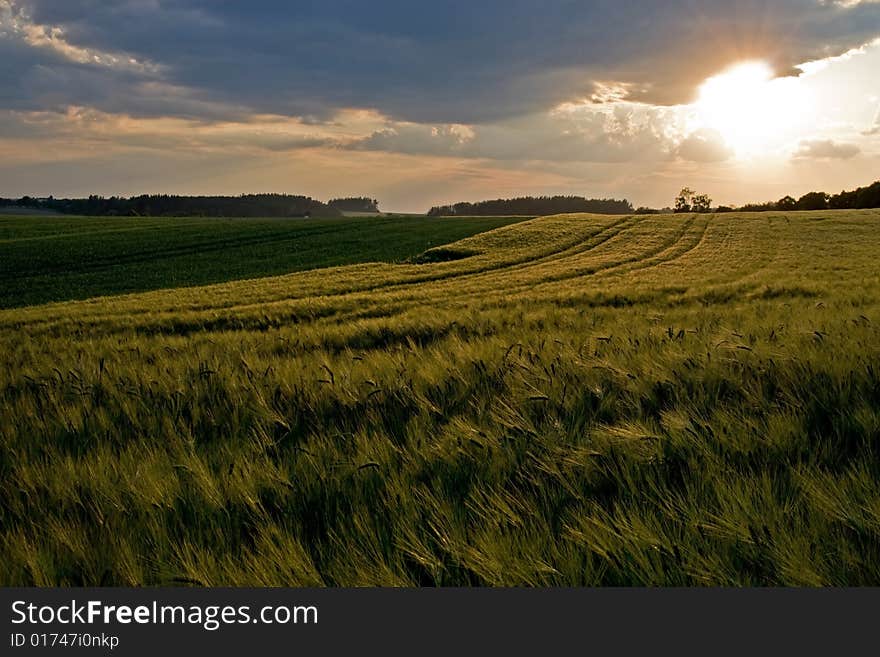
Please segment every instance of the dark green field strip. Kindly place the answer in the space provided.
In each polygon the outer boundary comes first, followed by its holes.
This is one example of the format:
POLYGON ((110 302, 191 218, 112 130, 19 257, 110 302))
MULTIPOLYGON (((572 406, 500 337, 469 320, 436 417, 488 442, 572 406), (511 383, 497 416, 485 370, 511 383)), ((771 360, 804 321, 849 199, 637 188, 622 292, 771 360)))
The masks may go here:
MULTIPOLYGON (((94 230, 84 225, 81 230, 67 231, 60 234, 46 235, 41 238, 20 238, 11 242, 10 257, 5 269, 12 270, 16 259, 36 262, 66 270, 88 270, 107 263, 120 264, 127 260, 138 261, 145 256, 150 259, 202 251, 207 249, 285 239, 304 239, 329 233, 350 231, 357 227, 357 221, 328 219, 305 221, 290 219, 280 221, 244 219, 236 220, 220 219, 178 224, 176 220, 165 220, 161 223, 150 223, 141 229, 141 235, 118 235, 119 239, 113 239, 113 250, 102 248, 108 241, 107 234, 113 235, 113 229, 94 230), (53 239, 64 239, 62 244, 40 244, 53 239), (59 249, 68 256, 60 263, 57 257, 59 249)), ((134 230, 129 227, 118 231, 130 233, 134 230)), ((381 228, 380 220, 372 228, 381 228)))
MULTIPOLYGON (((277 246, 287 245, 351 230, 351 226, 321 227, 305 227, 293 233, 285 228, 223 231, 216 235, 208 234, 201 228, 198 232, 174 231, 168 235, 153 234, 145 241, 120 242, 118 251, 100 251, 100 245, 106 241, 104 235, 99 239, 92 239, 92 234, 82 237, 77 236, 60 246, 68 257, 59 262, 56 245, 22 245, 21 241, 15 242, 21 251, 18 260, 40 265, 43 273, 70 272, 89 272, 107 268, 146 263, 199 254, 210 254, 270 244, 277 246)), ((4 265, 0 265, 0 272, 13 274, 20 269, 20 263, 13 257, 4 265)))
MULTIPOLYGON (((5 241, 76 234, 81 235, 89 233, 93 234, 110 230, 123 231, 153 227, 163 219, 109 217, 95 218, 86 217, 48 216, 0 216, 0 240, 5 241)), ((186 222, 190 219, 181 219, 180 222, 186 222)))
POLYGON ((484 231, 525 220, 521 217, 439 218, 404 217, 299 219, 155 218, 4 217, 0 222, 0 274, 5 282, 0 290, 0 307, 12 307, 122 293, 224 282, 244 278, 255 278, 311 269, 373 261, 397 263, 438 245, 447 244, 484 231))
MULTIPOLYGON (((79 231, 61 232, 47 231, 45 233, 6 238, 0 238, 0 244, 11 244, 32 241, 48 242, 54 240, 62 240, 72 238, 80 238, 87 234, 79 231)), ((155 230, 155 226, 141 225, 143 226, 123 227, 90 230, 87 235, 91 237, 112 235, 122 233, 141 232, 155 230)))

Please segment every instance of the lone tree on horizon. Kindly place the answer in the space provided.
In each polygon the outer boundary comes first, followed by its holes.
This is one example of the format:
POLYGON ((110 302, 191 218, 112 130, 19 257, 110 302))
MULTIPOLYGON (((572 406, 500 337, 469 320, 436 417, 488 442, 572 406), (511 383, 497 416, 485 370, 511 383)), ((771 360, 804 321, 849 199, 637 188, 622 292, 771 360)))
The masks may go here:
POLYGON ((711 212, 712 200, 707 194, 699 194, 687 187, 681 190, 675 201, 675 207, 674 209, 676 213, 687 213, 691 212, 704 213, 711 212))

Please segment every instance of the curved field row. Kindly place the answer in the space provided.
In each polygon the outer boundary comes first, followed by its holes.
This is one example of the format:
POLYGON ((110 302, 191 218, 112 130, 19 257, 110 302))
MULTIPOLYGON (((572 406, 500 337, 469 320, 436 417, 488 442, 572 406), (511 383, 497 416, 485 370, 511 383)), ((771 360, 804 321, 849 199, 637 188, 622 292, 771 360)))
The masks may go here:
MULTIPOLYGON (((172 300, 162 293, 71 305, 57 315, 43 313, 39 320, 29 323, 30 331, 45 330, 53 332, 97 330, 124 332, 133 328, 158 333, 170 322, 177 332, 217 326, 246 327, 325 317, 338 322, 348 316, 369 315, 388 308, 400 310, 420 305, 435 305, 445 299, 479 303, 488 290, 499 289, 510 295, 575 279, 611 273, 619 268, 656 266, 680 240, 693 240, 695 217, 685 217, 612 220, 597 217, 575 220, 565 216, 541 219, 485 234, 493 249, 463 261, 424 266, 408 265, 365 265, 332 270, 334 275, 297 274, 280 278, 246 281, 205 289, 200 304, 186 305, 193 292, 181 289, 175 296, 176 306, 164 308, 152 300, 172 300), (550 231, 563 224, 567 230, 562 238, 550 239, 550 231), (522 235, 543 235, 542 240, 523 240, 522 235), (534 260, 518 265, 530 250, 534 260), (581 240, 572 246, 573 233, 581 240), (517 240, 526 247, 516 249, 517 240), (149 305, 137 303, 149 299, 149 305)), ((464 249, 480 248, 481 235, 456 244, 464 249)), ((29 311, 16 311, 14 321, 19 324, 29 311)), ((703 217, 696 225, 705 227, 708 220, 703 217)), ((5 319, 0 313, 0 327, 5 319)))
MULTIPOLYGON (((152 294, 65 305, 65 312, 59 314, 65 321, 76 318, 86 322, 98 319, 111 322, 138 314, 180 316, 183 310, 199 312, 206 317, 219 311, 226 313, 245 313, 255 308, 261 309, 273 306, 314 306, 315 301, 323 302, 332 297, 348 298, 355 294, 393 293, 416 285, 418 295, 434 294, 432 283, 452 285, 459 289, 462 284, 495 285, 512 270, 512 281, 524 280, 543 281, 546 271, 563 272, 569 263, 581 261, 584 255, 609 259, 610 264, 597 263, 597 267, 613 266, 616 258, 639 259, 639 234, 634 238, 629 231, 636 227, 648 240, 647 247, 654 248, 652 240, 669 238, 655 233, 663 223, 626 218, 590 217, 585 220, 572 221, 572 217, 564 215, 521 224, 515 232, 506 227, 455 244, 463 251, 475 251, 477 255, 458 261, 428 265, 361 265, 339 268, 324 276, 312 272, 256 281, 245 281, 199 289, 180 290, 172 297, 162 292, 152 294)), ((9 313, 17 320, 30 319, 31 311, 25 309, 9 313)), ((34 315, 46 318, 47 313, 35 308, 34 315)), ((673 231, 678 231, 677 219, 671 222, 673 231)), ((5 317, 0 312, 0 327, 5 317)))
POLYGON ((472 234, 524 220, 518 217, 434 218, 393 217, 314 219, 278 218, 259 219, 179 218, 115 218, 111 220, 64 216, 59 219, 12 219, 0 224, 0 271, 7 283, 0 291, 0 308, 33 305, 49 301, 94 297, 106 294, 169 288, 267 276, 361 262, 398 262, 411 258, 433 245, 452 242, 472 234))

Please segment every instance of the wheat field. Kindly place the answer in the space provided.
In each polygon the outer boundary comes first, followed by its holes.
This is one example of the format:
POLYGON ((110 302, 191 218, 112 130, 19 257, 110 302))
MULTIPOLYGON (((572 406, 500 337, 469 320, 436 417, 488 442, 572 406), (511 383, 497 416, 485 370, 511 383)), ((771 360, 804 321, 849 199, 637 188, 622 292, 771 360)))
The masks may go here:
POLYGON ((427 252, 407 264, 369 263, 212 285, 0 310, 0 581, 4 585, 564 586, 595 585, 880 585, 880 211, 830 212, 652 216, 562 215, 507 225, 427 252))

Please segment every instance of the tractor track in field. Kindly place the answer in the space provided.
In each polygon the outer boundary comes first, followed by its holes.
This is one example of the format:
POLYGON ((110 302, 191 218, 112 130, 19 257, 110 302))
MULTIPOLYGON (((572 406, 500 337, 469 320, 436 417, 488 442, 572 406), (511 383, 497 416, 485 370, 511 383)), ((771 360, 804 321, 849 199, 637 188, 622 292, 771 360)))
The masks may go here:
MULTIPOLYGON (((263 312, 251 317, 236 317, 234 321, 218 316, 268 310, 298 302, 319 301, 357 297, 375 292, 395 293, 413 291, 398 298, 384 300, 382 305, 391 305, 394 309, 389 313, 370 303, 368 307, 355 303, 356 308, 334 309, 319 302, 314 309, 300 306, 281 313, 281 320, 286 315, 291 322, 308 321, 317 322, 397 315, 419 307, 454 301, 456 306, 478 297, 509 297, 557 285, 561 282, 580 278, 589 279, 621 271, 647 269, 684 256, 703 242, 710 219, 702 219, 699 237, 690 244, 680 247, 697 220, 696 216, 688 216, 673 236, 650 250, 595 266, 577 266, 578 260, 616 238, 620 239, 641 221, 638 216, 626 216, 552 252, 531 260, 500 263, 495 267, 473 271, 455 272, 408 281, 398 281, 357 289, 350 289, 319 296, 287 297, 269 302, 212 306, 193 310, 197 317, 181 318, 176 310, 146 311, 139 314, 143 321, 135 320, 131 312, 86 316, 73 323, 79 331, 89 327, 98 327, 106 334, 136 331, 153 334, 162 333, 164 327, 178 335, 228 324, 230 330, 245 330, 251 327, 265 327, 269 317, 263 312), (543 267, 574 265, 575 269, 523 280, 543 267), (515 282, 502 280, 512 269, 515 273, 515 282), (460 290, 463 283, 469 290, 460 290)), ((50 332, 55 326, 54 319, 38 323, 50 332)), ((35 323, 27 323, 31 329, 38 328, 35 323)))
MULTIPOLYGON (((495 266, 477 270, 445 272, 416 277, 410 280, 397 280, 355 288, 350 288, 319 295, 305 293, 295 296, 289 296, 265 302, 236 303, 204 306, 190 310, 195 313, 238 312, 254 309, 264 309, 292 303, 318 299, 330 299, 377 292, 389 292, 410 289, 418 285, 433 283, 445 283, 499 273, 514 268, 530 268, 558 260, 560 255, 582 253, 598 247, 631 227, 637 221, 637 217, 628 215, 585 236, 579 237, 577 241, 563 244, 557 250, 546 252, 539 257, 499 263, 495 266)), ((103 324, 125 318, 132 327, 131 319, 134 315, 159 317, 178 315, 179 309, 168 308, 161 310, 123 311, 113 314, 102 314, 96 317, 82 317, 82 325, 103 324)), ((55 321, 51 320, 29 323, 32 328, 40 324, 51 326, 55 321)), ((306 274, 316 270, 291 273, 292 276, 306 274)), ((141 326, 146 328, 147 324, 137 324, 141 326)))
MULTIPOLYGON (((535 291, 541 288, 556 285, 560 282, 582 278, 589 278, 610 272, 617 268, 632 264, 637 265, 670 251, 683 240, 695 222, 695 217, 690 217, 672 239, 652 250, 624 260, 610 263, 605 266, 556 275, 550 278, 541 278, 533 281, 519 282, 493 294, 491 286, 484 286, 479 289, 460 294, 452 290, 443 290, 443 296, 438 296, 439 290, 432 290, 430 301, 423 296, 398 301, 402 308, 400 312, 405 312, 429 303, 433 305, 440 301, 446 302, 453 297, 457 306, 474 298, 502 295, 507 298, 525 292, 535 291)), ((702 224, 698 237, 693 244, 689 244, 684 248, 672 253, 670 257, 637 268, 644 269, 675 260, 683 256, 700 245, 705 238, 710 220, 706 219, 702 224)), ((351 313, 342 313, 332 316, 333 321, 356 317, 363 313, 356 311, 351 313)), ((581 252, 586 253, 626 231, 622 230, 581 252)), ((551 261, 558 262, 573 259, 573 255, 551 261)), ((477 277, 468 277, 470 282, 477 277)))
MULTIPOLYGON (((351 310, 291 308, 287 316, 292 323, 307 319, 313 322, 334 322, 379 316, 388 317, 404 313, 426 305, 446 303, 453 297, 457 305, 477 297, 498 296, 492 293, 497 277, 516 265, 507 264, 503 267, 427 281, 420 283, 439 283, 424 290, 418 290, 411 296, 394 300, 384 299, 382 305, 394 304, 395 311, 377 313, 375 307, 359 305, 351 310), (481 284, 480 288, 463 294, 451 287, 465 279, 470 284, 481 284)), ((506 297, 567 280, 590 276, 622 266, 637 263, 663 253, 680 242, 694 224, 695 216, 689 216, 673 236, 653 249, 622 260, 617 260, 597 268, 553 277, 552 281, 544 277, 529 281, 520 281, 504 288, 502 294, 506 297)), ((568 247, 516 269, 516 273, 547 265, 572 260, 589 252, 622 235, 639 221, 633 217, 628 217, 596 232, 589 238, 574 246, 568 247)), ((232 331, 266 326, 266 316, 263 312, 260 317, 238 318, 233 322, 216 316, 205 317, 174 323, 174 334, 198 331, 225 325, 232 331)), ((375 291, 393 292, 413 289, 414 281, 320 297, 324 299, 355 297, 375 291)), ((263 310, 313 298, 305 297, 299 299, 284 299, 268 303, 247 304, 233 307, 234 311, 263 310)), ((139 324, 136 329, 149 333, 161 333, 167 323, 158 317, 156 322, 139 324)), ((101 316, 100 322, 105 328, 114 326, 115 317, 101 316)), ((168 318, 173 318, 173 312, 168 312, 168 318)))
MULTIPOLYGON (((685 237, 695 221, 695 217, 689 217, 679 231, 669 240, 651 250, 620 260, 596 266, 588 266, 573 271, 563 272, 528 282, 519 282, 504 289, 504 295, 509 296, 525 291, 532 291, 566 281, 580 278, 589 279, 608 274, 628 265, 637 265, 668 251, 676 245, 685 237)), ((708 221, 704 225, 697 243, 682 251, 677 257, 681 257, 688 251, 696 247, 704 239, 708 221)), ((468 296, 482 296, 486 294, 485 290, 476 290, 468 296)), ((639 267, 645 269, 663 262, 658 262, 639 267)))

